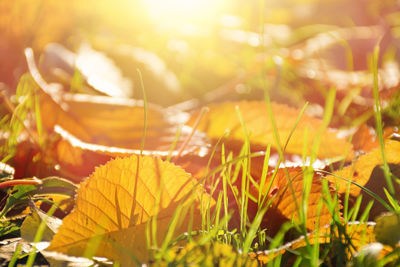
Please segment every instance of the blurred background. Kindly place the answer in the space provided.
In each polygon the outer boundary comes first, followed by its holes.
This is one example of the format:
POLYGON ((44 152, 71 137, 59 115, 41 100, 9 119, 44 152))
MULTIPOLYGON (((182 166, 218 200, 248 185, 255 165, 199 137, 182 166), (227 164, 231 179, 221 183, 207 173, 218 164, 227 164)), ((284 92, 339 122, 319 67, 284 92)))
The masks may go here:
POLYGON ((332 86, 337 88, 336 125, 355 123, 353 118, 359 118, 359 124, 369 119, 365 114, 372 104, 370 60, 374 46, 379 43, 380 51, 379 71, 381 76, 380 87, 383 105, 394 114, 400 109, 398 102, 399 73, 398 63, 400 44, 400 0, 251 0, 247 1, 231 0, 85 0, 17 0, 0 2, 0 80, 2 87, 14 91, 21 75, 27 71, 24 49, 32 46, 41 72, 46 81, 62 83, 65 90, 82 93, 106 95, 142 99, 142 94, 137 69, 142 72, 144 85, 149 102, 165 106, 178 105, 183 109, 190 110, 211 102, 244 99, 262 99, 266 91, 273 100, 300 108, 307 100, 315 105, 315 115, 320 114, 326 92, 332 86))

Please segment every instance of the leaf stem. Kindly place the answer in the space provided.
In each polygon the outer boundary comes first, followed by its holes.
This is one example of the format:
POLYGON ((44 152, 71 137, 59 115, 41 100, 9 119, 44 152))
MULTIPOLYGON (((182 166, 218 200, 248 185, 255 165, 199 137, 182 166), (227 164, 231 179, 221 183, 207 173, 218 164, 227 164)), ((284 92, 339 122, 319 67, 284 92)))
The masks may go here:
POLYGON ((4 188, 11 187, 18 185, 37 185, 42 184, 42 181, 38 179, 34 178, 32 179, 17 179, 9 181, 1 182, 0 184, 0 188, 4 188))

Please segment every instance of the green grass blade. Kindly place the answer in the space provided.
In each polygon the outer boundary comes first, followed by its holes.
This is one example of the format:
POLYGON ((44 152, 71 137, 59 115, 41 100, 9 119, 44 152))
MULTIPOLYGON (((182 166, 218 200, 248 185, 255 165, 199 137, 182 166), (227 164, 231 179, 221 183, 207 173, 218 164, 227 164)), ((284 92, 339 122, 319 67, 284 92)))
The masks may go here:
POLYGON ((142 139, 141 144, 140 152, 140 156, 142 156, 143 150, 144 150, 146 134, 147 126, 148 111, 147 106, 147 99, 145 89, 141 72, 138 68, 137 70, 138 76, 139 76, 140 84, 143 96, 144 110, 144 122, 142 139))
POLYGON ((372 60, 373 78, 373 95, 375 103, 374 107, 375 109, 376 129, 378 133, 378 137, 382 155, 384 176, 386 180, 389 192, 395 198, 395 192, 392 180, 391 175, 390 169, 386 159, 384 146, 383 133, 383 126, 381 112, 381 108, 379 98, 380 100, 379 94, 378 75, 378 71, 379 47, 379 42, 374 48, 372 60))
MULTIPOLYGON (((44 232, 47 226, 47 221, 45 217, 41 222, 38 228, 34 238, 34 243, 40 242, 42 240, 44 232)), ((29 255, 27 261, 26 266, 29 267, 33 266, 37 253, 37 249, 35 245, 33 245, 32 248, 31 252, 29 252, 29 255)), ((48 218, 49 217, 53 215, 59 205, 59 203, 54 203, 51 207, 47 213, 48 218)))

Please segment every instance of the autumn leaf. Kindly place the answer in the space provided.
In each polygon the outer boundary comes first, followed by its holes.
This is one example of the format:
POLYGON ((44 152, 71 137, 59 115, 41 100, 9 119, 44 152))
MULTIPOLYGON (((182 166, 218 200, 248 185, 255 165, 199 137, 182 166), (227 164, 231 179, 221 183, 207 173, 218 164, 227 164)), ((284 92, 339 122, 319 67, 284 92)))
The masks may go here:
MULTIPOLYGON (((295 167, 293 168, 282 168, 278 169, 277 173, 270 187, 269 186, 273 175, 272 171, 267 177, 263 191, 263 195, 267 195, 267 200, 271 201, 270 206, 264 216, 262 224, 263 227, 274 233, 278 231, 284 222, 292 220, 299 222, 300 214, 304 199, 304 174, 301 167, 295 167), (269 187, 270 189, 267 193, 269 187)), ((330 225, 332 216, 327 207, 321 202, 324 197, 322 181, 322 177, 317 173, 313 173, 307 205, 307 212, 306 227, 310 230, 315 230, 318 226, 330 225)), ((254 186, 251 191, 254 197, 258 198, 258 190, 254 186)), ((335 194, 332 186, 329 187, 331 194, 335 194)), ((256 211, 249 211, 254 214, 256 211)))
MULTIPOLYGON (((198 189, 194 191, 195 181, 180 168, 171 163, 165 162, 157 158, 133 155, 134 156, 112 160, 105 165, 98 167, 94 173, 84 182, 79 187, 75 209, 66 217, 50 245, 49 250, 57 251, 71 255, 79 256, 83 255, 85 250, 93 244, 93 240, 97 238, 98 242, 95 255, 109 258, 127 265, 132 262, 131 253, 141 261, 146 260, 148 254, 146 246, 146 225, 153 216, 157 216, 157 242, 161 243, 167 231, 169 222, 181 203, 184 211, 188 210, 195 200, 195 208, 193 226, 195 230, 201 221, 197 217, 201 213, 197 210, 201 193, 198 189), (195 196, 195 199, 186 199, 187 195, 195 196)), ((187 231, 189 217, 184 212, 178 217, 179 223, 175 233, 182 233, 187 231)), ((202 200, 209 199, 205 194, 202 200)))
MULTIPOLYGON (((352 142, 353 146, 356 151, 370 152, 375 149, 379 147, 379 139, 373 129, 364 124, 362 124, 353 135, 352 138, 352 142)), ((383 131, 383 138, 386 139, 390 137, 392 135, 397 133, 398 132, 397 128, 393 127, 386 127, 383 131)))
POLYGON ((233 246, 224 243, 218 242, 208 242, 204 244, 199 244, 194 242, 190 242, 183 247, 178 247, 174 248, 172 252, 174 252, 169 255, 170 259, 163 264, 169 263, 171 265, 198 266, 240 266, 253 267, 258 266, 257 261, 249 256, 238 252, 236 250, 233 246))
MULTIPOLYGON (((366 245, 376 242, 374 231, 375 227, 376 227, 374 222, 360 222, 356 221, 354 222, 350 222, 343 225, 343 229, 339 232, 337 228, 326 227, 322 227, 316 231, 311 232, 301 236, 294 240, 286 243, 279 247, 268 250, 249 253, 250 257, 257 258, 262 264, 266 264, 277 256, 286 252, 295 250, 304 247, 308 244, 312 245, 317 242, 320 244, 332 244, 332 242, 345 244, 351 242, 350 250, 348 251, 346 256, 350 259, 352 255, 361 250, 366 245)), ((383 249, 380 251, 379 258, 394 250, 388 246, 383 246, 383 249)))
MULTIPOLYGON (((44 153, 44 157, 42 161, 54 166, 53 170, 46 169, 37 171, 36 175, 42 176, 46 174, 59 175, 70 179, 76 182, 80 182, 92 172, 94 171, 95 167, 108 161, 113 158, 140 154, 147 155, 157 156, 163 159, 167 159, 170 155, 174 160, 179 154, 180 156, 174 163, 182 167, 193 175, 197 175, 193 177, 200 178, 197 173, 206 168, 208 158, 196 152, 190 152, 190 148, 185 150, 181 154, 178 150, 164 151, 158 151, 122 148, 113 146, 106 146, 82 141, 64 129, 60 126, 56 126, 52 138, 52 143, 44 153)), ((204 147, 201 151, 207 155, 208 149, 204 147)), ((35 166, 38 166, 40 162, 36 162, 35 166)))
MULTIPOLYGON (((236 143, 242 143, 246 140, 246 135, 241 124, 237 113, 235 107, 239 108, 252 145, 257 146, 266 147, 269 143, 274 148, 278 148, 275 141, 273 127, 268 115, 266 103, 258 101, 248 102, 244 101, 231 103, 229 102, 210 106, 210 110, 199 123, 198 130, 203 131, 212 139, 217 140, 222 137, 227 129, 231 133, 227 138, 227 142, 236 143)), ((322 127, 322 121, 307 115, 303 115, 293 133, 286 148, 286 153, 302 155, 304 146, 306 149, 306 155, 311 155, 311 147, 317 136, 318 129, 322 127), (305 140, 309 141, 305 144, 305 140)), ((323 131, 318 155, 319 158, 328 158, 341 157, 348 152, 347 159, 352 158, 352 146, 344 139, 338 137, 338 132, 332 129, 323 131)), ((274 118, 280 138, 279 141, 281 146, 284 146, 289 137, 299 115, 300 111, 282 104, 271 103, 274 118)), ((187 124, 193 126, 198 116, 198 112, 191 117, 187 124)))
MULTIPOLYGON (((361 193, 365 198, 372 199, 369 195, 360 188, 360 186, 368 189, 382 198, 386 198, 383 188, 388 187, 381 167, 383 163, 381 148, 377 147, 369 153, 361 156, 350 165, 340 170, 333 173, 334 174, 326 177, 330 180, 337 186, 338 193, 345 194, 348 186, 350 185, 349 193, 351 198, 356 199, 361 193), (355 182, 358 186, 349 182, 350 181, 355 182)), ((399 169, 398 164, 400 164, 400 159, 399 155, 400 151, 400 142, 392 140, 386 140, 384 146, 386 159, 393 173, 399 175, 399 169)), ((371 211, 370 216, 378 215, 380 212, 384 211, 383 207, 375 206, 371 211)), ((399 196, 400 190, 398 183, 393 183, 398 196, 399 196)))
MULTIPOLYGON (((112 97, 65 93, 60 84, 49 84, 44 80, 36 66, 32 50, 26 48, 25 52, 29 68, 32 76, 41 89, 40 94, 40 102, 41 114, 46 114, 42 119, 43 126, 46 130, 51 132, 57 124, 82 141, 107 146, 134 149, 141 149, 143 136, 145 130, 145 150, 169 151, 171 145, 175 142, 176 134, 180 127, 186 120, 189 115, 174 108, 164 109, 156 105, 148 104, 146 110, 143 101, 112 97), (146 129, 143 128, 146 113, 146 129)), ((190 145, 185 149, 194 151, 209 146, 204 134, 195 132, 191 137, 192 128, 183 125, 176 143, 177 148, 183 144, 190 135, 190 145)))

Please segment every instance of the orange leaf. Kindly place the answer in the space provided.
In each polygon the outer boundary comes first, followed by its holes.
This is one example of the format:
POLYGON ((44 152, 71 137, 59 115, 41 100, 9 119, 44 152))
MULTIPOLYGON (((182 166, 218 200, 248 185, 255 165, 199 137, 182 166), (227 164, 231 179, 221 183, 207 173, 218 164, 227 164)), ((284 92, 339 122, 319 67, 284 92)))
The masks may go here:
MULTIPOLYGON (((380 167, 383 163, 381 149, 378 147, 367 154, 360 156, 353 164, 333 173, 335 174, 327 177, 327 178, 336 184, 339 193, 344 194, 349 184, 349 182, 343 179, 336 177, 342 177, 348 180, 356 182, 359 185, 365 187, 386 200, 386 197, 383 188, 388 186, 380 167)), ((398 167, 394 164, 400 164, 400 142, 392 140, 387 140, 385 143, 385 156, 388 163, 393 165, 391 168, 394 173, 398 175, 400 174, 398 167)), ((351 184, 349 194, 354 199, 361 194, 369 198, 368 194, 364 192, 361 188, 355 185, 351 184)), ((378 215, 383 210, 375 206, 371 211, 370 216, 378 215)), ((395 182, 393 183, 398 196, 400 193, 400 186, 395 182)))
MULTIPOLYGON (((211 139, 218 139, 224 135, 227 128, 230 132, 227 142, 236 143, 245 141, 246 137, 238 117, 235 106, 239 108, 249 135, 252 145, 265 147, 269 144, 276 149, 277 145, 275 141, 273 128, 268 115, 266 104, 263 102, 252 101, 252 102, 243 101, 234 103, 226 103, 210 106, 210 110, 200 122, 197 130, 204 131, 211 139)), ((322 126, 322 121, 307 115, 303 115, 292 136, 286 149, 286 153, 302 155, 303 147, 308 147, 307 155, 311 155, 311 144, 316 138, 318 129, 322 126), (306 139, 305 132, 308 128, 308 145, 304 144, 306 139)), ((320 158, 326 158, 341 157, 348 152, 347 158, 351 158, 353 153, 351 144, 345 140, 338 137, 338 132, 332 129, 323 131, 318 156, 320 158)), ((300 111, 281 104, 271 103, 274 117, 280 138, 280 144, 284 146, 297 119, 300 111)), ((193 126, 197 118, 198 114, 194 114, 187 124, 193 126)))
MULTIPOLYGON (((143 155, 149 155, 158 156, 165 159, 170 154, 174 157, 178 156, 179 151, 162 151, 131 149, 122 148, 111 146, 106 146, 84 142, 74 136, 61 127, 57 125, 54 129, 55 134, 54 139, 56 139, 54 143, 45 154, 48 160, 48 162, 59 165, 58 171, 61 176, 66 177, 79 182, 93 171, 96 166, 103 164, 110 160, 111 158, 142 154, 143 155)), ((205 157, 199 156, 198 153, 191 153, 186 150, 181 154, 181 156, 175 163, 191 173, 196 168, 205 168, 207 162, 205 157)), ((207 152, 207 148, 203 148, 202 151, 207 152)))
MULTIPOLYGON (((272 202, 265 215, 263 221, 263 226, 273 233, 277 232, 285 221, 294 220, 299 221, 300 210, 303 205, 303 185, 304 181, 302 168, 298 167, 292 168, 280 168, 272 183, 270 191, 266 193, 271 177, 272 179, 272 173, 268 176, 263 191, 263 195, 268 194, 268 198, 272 198, 272 202)), ((326 225, 331 223, 332 215, 323 203, 319 203, 324 198, 322 190, 323 187, 320 174, 314 173, 313 175, 310 194, 308 199, 307 212, 307 228, 314 231, 316 227, 326 225), (319 208, 319 204, 322 204, 320 211, 319 208)), ((252 191, 253 196, 258 197, 258 191, 254 187, 252 191)), ((330 187, 332 194, 334 190, 330 187)))
MULTIPOLYGON (((167 231, 169 222, 181 201, 185 210, 189 209, 193 200, 185 199, 185 196, 192 193, 195 183, 187 173, 177 166, 159 159, 146 156, 142 157, 134 155, 130 157, 112 160, 105 165, 99 167, 86 181, 81 184, 77 195, 75 208, 64 220, 62 225, 51 243, 49 250, 57 251, 71 255, 81 256, 95 238, 100 238, 100 242, 95 255, 102 256, 127 264, 132 260, 126 252, 127 250, 141 260, 146 260, 147 254, 145 231, 147 223, 153 216, 157 216, 157 237, 159 245, 167 231), (157 205, 158 192, 161 192, 161 196, 157 205)), ((180 223, 176 232, 181 233, 187 230, 189 218, 183 214, 179 217, 180 223)), ((195 210, 194 228, 198 227, 201 220, 195 220, 200 212, 195 210)), ((196 199, 196 209, 198 209, 198 198, 200 193, 198 189, 197 194, 192 194, 196 199)))

